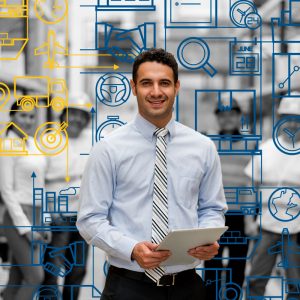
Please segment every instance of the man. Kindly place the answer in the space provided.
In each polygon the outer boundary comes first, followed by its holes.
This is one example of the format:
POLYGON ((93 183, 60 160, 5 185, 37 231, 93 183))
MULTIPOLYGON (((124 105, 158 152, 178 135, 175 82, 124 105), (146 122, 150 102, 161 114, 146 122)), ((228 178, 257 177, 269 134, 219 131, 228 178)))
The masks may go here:
MULTIPOLYGON (((300 177, 300 171, 299 167, 294 167, 300 165, 300 159, 299 155, 289 155, 282 152, 278 149, 272 138, 261 144, 262 156, 262 166, 260 163, 260 159, 256 156, 247 166, 245 170, 246 175, 253 178, 255 185, 261 190, 261 200, 262 204, 261 221, 262 237, 254 256, 252 258, 250 276, 254 276, 249 287, 249 293, 252 297, 263 296, 268 282, 268 278, 271 274, 273 269, 276 265, 277 256, 272 250, 276 244, 282 242, 282 236, 283 228, 287 228, 290 235, 290 241, 297 244, 297 235, 300 231, 300 217, 288 221, 279 219, 277 215, 272 214, 273 207, 276 203, 276 209, 286 212, 287 210, 286 197, 282 195, 281 199, 274 201, 271 196, 274 191, 279 188, 295 187, 299 187, 300 177), (263 179, 260 183, 260 175, 263 179)), ((282 119, 286 118, 291 120, 287 124, 278 137, 278 142, 282 145, 293 145, 289 133, 296 133, 299 128, 299 123, 295 121, 300 117, 300 104, 299 99, 283 97, 277 111, 282 119)), ((299 254, 295 251, 290 251, 289 257, 282 257, 282 260, 290 260, 294 262, 294 266, 285 268, 285 272, 288 279, 294 279, 298 280, 300 275, 299 268, 295 267, 300 264, 299 254)), ((296 285, 290 285, 287 292, 290 299, 300 299, 299 293, 295 289, 296 285)), ((300 135, 294 134, 295 149, 300 148, 300 135)))
MULTIPOLYGON (((91 149, 83 149, 91 144, 91 136, 86 129, 90 120, 90 110, 87 106, 90 101, 89 96, 83 93, 71 93, 69 97, 69 109, 64 109, 60 117, 60 122, 67 122, 68 141, 69 151, 68 155, 69 163, 68 171, 69 179, 67 183, 65 177, 65 169, 61 167, 65 164, 66 157, 64 153, 54 156, 49 156, 47 161, 46 182, 46 191, 56 192, 57 197, 62 189, 68 196, 66 212, 61 212, 56 214, 52 214, 52 224, 53 228, 52 235, 52 240, 48 246, 44 258, 45 274, 44 285, 57 285, 59 276, 64 277, 62 296, 64 300, 72 299, 77 300, 79 296, 80 285, 84 278, 86 271, 86 264, 88 253, 88 246, 84 240, 76 230, 72 229, 75 225, 76 216, 79 206, 79 187, 81 183, 81 179, 86 161, 86 156, 81 156, 80 153, 91 149), (58 271, 63 265, 65 270, 58 271), (77 265, 73 265, 76 260, 77 265)), ((51 211, 57 211, 57 207, 51 207, 51 211)))
POLYGON ((204 299, 204 289, 202 280, 196 273, 194 268, 200 261, 213 258, 217 253, 219 246, 217 242, 211 245, 190 249, 189 254, 198 259, 194 264, 163 267, 158 266, 172 254, 168 251, 155 251, 159 243, 170 229, 224 226, 224 213, 226 209, 219 158, 213 142, 206 137, 172 120, 173 103, 180 86, 178 79, 178 66, 173 55, 161 49, 152 49, 139 54, 133 65, 133 79, 131 83, 132 90, 137 99, 139 113, 132 122, 116 130, 95 146, 90 156, 83 178, 81 189, 81 205, 77 225, 80 232, 87 241, 107 252, 111 264, 101 299, 129 300, 157 299, 204 299))
MULTIPOLYGON (((230 99, 231 105, 230 110, 220 110, 219 103, 214 112, 216 116, 219 127, 219 134, 222 138, 216 142, 222 149, 222 142, 228 146, 228 140, 231 140, 233 150, 245 149, 245 142, 240 131, 242 112, 241 108, 236 99, 230 99)), ((248 248, 248 244, 233 244, 221 245, 217 256, 215 259, 205 262, 205 268, 212 268, 220 270, 225 267, 221 258, 226 246, 229 252, 226 268, 230 270, 231 274, 226 274, 226 283, 233 282, 242 288, 244 280, 246 260, 248 248)), ((222 170, 223 185, 231 190, 241 188, 245 188, 249 182, 248 177, 244 174, 244 170, 249 160, 249 156, 231 153, 227 151, 220 155, 222 170)), ((233 202, 231 192, 227 200, 228 210, 226 217, 226 224, 231 232, 238 232, 241 237, 245 237, 245 228, 244 215, 236 214, 237 205, 229 202, 233 202)), ((239 299, 240 295, 236 295, 237 290, 228 290, 227 295, 228 299, 239 299)), ((205 271, 205 279, 214 282, 215 271, 205 271)), ((216 299, 215 295, 216 291, 215 285, 210 285, 209 292, 211 299, 216 299)), ((243 201, 240 194, 239 195, 239 202, 243 201)), ((222 97, 222 101, 230 100, 222 97)), ((221 278, 221 271, 219 271, 219 278, 221 278)))

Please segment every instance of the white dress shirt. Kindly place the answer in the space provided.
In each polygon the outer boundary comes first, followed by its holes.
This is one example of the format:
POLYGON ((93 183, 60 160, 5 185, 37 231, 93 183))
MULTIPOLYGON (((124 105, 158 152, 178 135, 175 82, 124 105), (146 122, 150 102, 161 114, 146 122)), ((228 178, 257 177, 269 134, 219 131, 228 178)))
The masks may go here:
MULTIPOLYGON (((144 271, 131 257, 132 250, 137 243, 143 241, 151 241, 153 187, 156 140, 154 134, 156 127, 138 114, 133 121, 114 131, 103 140, 96 144, 92 151, 84 173, 81 188, 81 204, 77 225, 80 232, 87 242, 96 246, 107 252, 111 265, 136 271, 144 271)), ((220 162, 214 143, 210 139, 195 131, 173 120, 166 125, 169 131, 167 138, 168 208, 169 229, 195 228, 202 227, 224 226, 224 214, 227 208, 223 189, 220 162)), ((171 266, 166 267, 166 273, 178 272, 195 267, 201 262, 197 260, 196 264, 171 266)))

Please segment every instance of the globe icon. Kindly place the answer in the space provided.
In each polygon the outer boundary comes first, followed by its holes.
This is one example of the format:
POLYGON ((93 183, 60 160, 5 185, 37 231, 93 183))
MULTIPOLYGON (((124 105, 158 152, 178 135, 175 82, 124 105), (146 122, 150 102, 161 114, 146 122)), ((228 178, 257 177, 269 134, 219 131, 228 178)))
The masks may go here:
POLYGON ((278 188, 270 195, 268 203, 269 210, 272 216, 278 220, 283 222, 287 222, 291 221, 295 219, 299 216, 300 212, 300 196, 297 190, 290 188, 278 188))

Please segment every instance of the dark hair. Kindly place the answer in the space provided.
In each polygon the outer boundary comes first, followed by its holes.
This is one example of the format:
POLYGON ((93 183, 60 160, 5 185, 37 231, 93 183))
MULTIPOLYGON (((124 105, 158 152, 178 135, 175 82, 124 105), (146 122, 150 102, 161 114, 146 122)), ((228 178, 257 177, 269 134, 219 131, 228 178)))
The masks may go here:
POLYGON ((161 48, 157 49, 156 48, 152 48, 139 54, 134 60, 132 73, 133 81, 136 83, 138 69, 141 64, 145 62, 157 62, 168 66, 173 69, 174 82, 176 83, 178 80, 178 65, 176 60, 173 54, 170 53, 161 48))
MULTIPOLYGON (((91 114, 86 111, 80 109, 75 107, 69 107, 68 110, 70 113, 70 110, 78 110, 82 112, 86 121, 85 124, 86 125, 88 124, 91 118, 91 114)), ((61 122, 65 122, 67 121, 66 118, 67 109, 65 107, 59 117, 60 122, 63 123, 61 122)))
POLYGON ((15 101, 11 106, 9 114, 10 118, 11 117, 16 114, 17 111, 22 109, 21 108, 18 104, 17 106, 17 101, 15 101))

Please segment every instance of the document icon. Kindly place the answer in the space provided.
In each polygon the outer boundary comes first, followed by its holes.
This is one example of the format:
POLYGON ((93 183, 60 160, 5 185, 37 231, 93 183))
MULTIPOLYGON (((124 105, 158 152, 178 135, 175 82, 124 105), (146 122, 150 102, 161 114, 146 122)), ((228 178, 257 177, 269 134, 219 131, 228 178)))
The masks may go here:
POLYGON ((166 21, 167 27, 216 27, 217 19, 217 15, 216 8, 217 10, 216 0, 166 0, 166 15, 167 19, 166 21))

